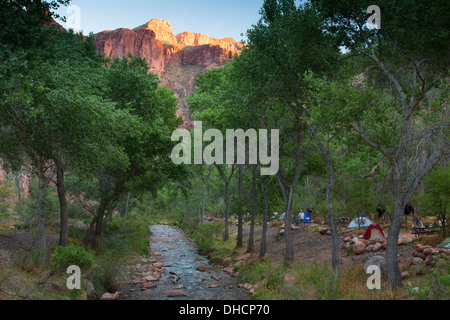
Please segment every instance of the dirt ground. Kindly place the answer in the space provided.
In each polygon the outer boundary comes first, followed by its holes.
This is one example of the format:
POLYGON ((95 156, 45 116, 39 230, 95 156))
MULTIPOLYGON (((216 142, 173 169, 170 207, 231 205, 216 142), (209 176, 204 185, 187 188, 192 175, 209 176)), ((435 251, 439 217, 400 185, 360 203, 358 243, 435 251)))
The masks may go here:
MULTIPOLYGON (((0 234, 0 268, 5 267, 15 259, 22 255, 23 253, 30 252, 37 248, 36 238, 29 232, 18 232, 16 233, 0 234)), ((48 235, 46 240, 48 248, 58 244, 58 238, 52 235, 48 235)))

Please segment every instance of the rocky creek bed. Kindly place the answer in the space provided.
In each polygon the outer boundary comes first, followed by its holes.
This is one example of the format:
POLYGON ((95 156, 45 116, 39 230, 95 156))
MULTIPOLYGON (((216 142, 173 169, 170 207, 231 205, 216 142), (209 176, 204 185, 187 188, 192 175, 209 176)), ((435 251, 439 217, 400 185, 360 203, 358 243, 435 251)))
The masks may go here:
POLYGON ((120 300, 127 300, 244 300, 250 299, 246 290, 238 287, 236 278, 209 264, 208 259, 198 254, 193 242, 181 229, 168 226, 157 225, 151 227, 151 250, 152 254, 150 258, 143 258, 130 269, 131 279, 121 291, 120 300))

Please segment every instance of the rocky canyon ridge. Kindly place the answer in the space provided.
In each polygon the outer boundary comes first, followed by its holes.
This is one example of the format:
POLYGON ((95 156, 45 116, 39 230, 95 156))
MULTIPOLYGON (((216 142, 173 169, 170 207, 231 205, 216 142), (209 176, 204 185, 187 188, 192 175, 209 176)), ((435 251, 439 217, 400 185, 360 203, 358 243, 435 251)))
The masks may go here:
POLYGON ((201 33, 185 32, 175 35, 169 20, 154 19, 134 29, 119 28, 113 31, 104 31, 94 35, 95 42, 99 53, 104 55, 108 58, 120 58, 128 54, 139 55, 147 61, 151 72, 156 74, 160 77, 162 84, 173 90, 179 101, 178 116, 182 117, 186 126, 191 126, 192 119, 186 101, 187 97, 195 91, 195 80, 198 75, 207 71, 221 66, 227 61, 231 60, 235 55, 240 53, 240 48, 242 44, 231 38, 217 39, 201 33))

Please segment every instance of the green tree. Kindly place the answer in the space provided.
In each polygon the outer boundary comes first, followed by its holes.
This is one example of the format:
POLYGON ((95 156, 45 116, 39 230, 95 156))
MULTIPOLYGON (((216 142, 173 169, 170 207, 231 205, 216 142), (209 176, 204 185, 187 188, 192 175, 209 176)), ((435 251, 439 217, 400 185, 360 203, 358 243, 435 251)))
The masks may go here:
POLYGON ((157 76, 148 72, 148 66, 143 58, 128 56, 121 59, 115 59, 105 71, 102 96, 106 99, 114 103, 116 112, 124 114, 118 123, 117 132, 117 145, 122 151, 124 161, 118 162, 109 158, 97 169, 97 177, 99 189, 99 207, 92 221, 85 238, 85 246, 96 245, 103 232, 105 220, 105 214, 108 209, 112 211, 112 206, 120 196, 132 190, 137 191, 154 191, 162 183, 171 179, 182 178, 184 167, 174 165, 169 156, 174 145, 171 139, 171 134, 180 124, 180 120, 176 118, 176 101, 172 91, 164 87, 160 87, 157 76))
POLYGON ((354 109, 350 112, 355 121, 354 129, 360 136, 363 142, 382 154, 390 163, 392 192, 394 203, 394 217, 389 231, 386 255, 389 282, 394 288, 402 285, 398 263, 398 237, 403 218, 403 209, 421 181, 441 159, 445 158, 448 150, 448 119, 445 115, 444 102, 448 92, 445 82, 448 75, 449 57, 448 17, 443 13, 449 10, 448 1, 417 1, 413 4, 409 1, 397 1, 394 7, 390 1, 380 1, 376 4, 382 9, 382 29, 370 30, 366 25, 368 7, 372 4, 368 1, 355 1, 337 2, 326 0, 311 0, 313 6, 327 23, 326 30, 340 40, 340 46, 346 47, 354 55, 365 57, 369 65, 363 72, 371 81, 371 88, 365 87, 354 94, 354 98, 360 102, 361 107, 354 109), (426 156, 421 161, 412 161, 420 153, 426 156), (374 88, 386 88, 386 91, 373 91, 374 88), (387 119, 387 122, 378 122, 382 119, 387 119))

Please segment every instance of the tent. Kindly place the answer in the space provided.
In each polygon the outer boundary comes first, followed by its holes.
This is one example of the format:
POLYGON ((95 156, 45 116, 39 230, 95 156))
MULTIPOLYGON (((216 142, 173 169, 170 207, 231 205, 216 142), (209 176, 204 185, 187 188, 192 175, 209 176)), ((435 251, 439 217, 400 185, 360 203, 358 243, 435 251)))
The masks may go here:
POLYGON ((366 228, 373 224, 373 222, 368 219, 364 217, 360 217, 351 221, 350 226, 349 224, 348 229, 364 228, 366 228))
POLYGON ((363 239, 370 240, 385 240, 386 238, 380 226, 376 224, 371 224, 365 232, 363 236, 363 239))

